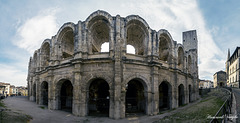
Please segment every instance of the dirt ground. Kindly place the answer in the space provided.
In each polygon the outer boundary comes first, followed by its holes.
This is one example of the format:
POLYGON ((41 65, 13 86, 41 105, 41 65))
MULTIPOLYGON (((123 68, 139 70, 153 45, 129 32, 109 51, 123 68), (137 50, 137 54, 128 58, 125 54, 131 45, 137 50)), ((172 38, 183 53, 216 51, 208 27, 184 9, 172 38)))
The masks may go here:
POLYGON ((166 116, 172 115, 172 114, 177 112, 185 108, 187 108, 196 103, 200 101, 200 100, 197 101, 186 106, 178 108, 178 109, 172 111, 168 111, 165 113, 160 115, 150 116, 145 115, 143 116, 139 116, 131 117, 123 119, 116 120, 105 117, 95 117, 91 116, 83 117, 77 117, 72 115, 71 113, 58 110, 48 110, 47 108, 43 108, 43 106, 38 105, 34 102, 27 100, 27 97, 7 97, 9 98, 3 100, 6 106, 7 107, 13 111, 17 111, 31 116, 32 118, 31 123, 68 123, 72 122, 87 123, 94 123, 105 122, 124 123, 148 123, 156 121, 166 116))

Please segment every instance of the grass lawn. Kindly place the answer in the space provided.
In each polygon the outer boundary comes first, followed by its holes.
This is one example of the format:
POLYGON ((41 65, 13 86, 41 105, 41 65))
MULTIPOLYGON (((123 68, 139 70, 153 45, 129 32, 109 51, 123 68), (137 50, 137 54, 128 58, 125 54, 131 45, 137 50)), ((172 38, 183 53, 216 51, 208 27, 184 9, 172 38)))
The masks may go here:
POLYGON ((7 109, 7 108, 2 101, 1 99, 0 101, 0 123, 28 123, 32 118, 31 116, 15 111, 10 110, 12 109, 7 109))
POLYGON ((221 107, 228 95, 220 90, 214 90, 207 95, 203 97, 203 98, 200 102, 193 105, 187 108, 185 108, 174 114, 173 115, 164 117, 164 118, 154 122, 155 123, 206 123, 210 122, 211 119, 206 118, 210 115, 210 116, 214 116, 219 109, 221 107))

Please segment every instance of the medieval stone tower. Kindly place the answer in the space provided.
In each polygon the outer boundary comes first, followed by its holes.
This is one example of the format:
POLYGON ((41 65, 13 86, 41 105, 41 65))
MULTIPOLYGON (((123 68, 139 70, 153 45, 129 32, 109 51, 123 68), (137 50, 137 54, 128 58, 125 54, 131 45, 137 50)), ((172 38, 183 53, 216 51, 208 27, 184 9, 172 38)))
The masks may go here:
POLYGON ((70 22, 63 25, 59 30, 56 35, 48 39, 44 40, 40 48, 35 51, 29 62, 28 83, 29 95, 29 99, 39 104, 48 105, 48 109, 55 109, 69 111, 78 116, 94 115, 99 116, 99 114, 115 119, 124 118, 133 113, 143 113, 149 115, 155 115, 164 110, 175 108, 195 100, 198 98, 198 67, 197 36, 196 31, 183 32, 183 45, 173 40, 171 35, 165 28, 158 31, 152 30, 144 19, 136 15, 131 15, 126 17, 116 16, 112 16, 107 12, 99 10, 93 13, 84 21, 80 21, 76 24, 70 22), (107 45, 109 50, 102 52, 102 45, 107 45), (129 53, 128 45, 134 48, 134 53, 129 53))

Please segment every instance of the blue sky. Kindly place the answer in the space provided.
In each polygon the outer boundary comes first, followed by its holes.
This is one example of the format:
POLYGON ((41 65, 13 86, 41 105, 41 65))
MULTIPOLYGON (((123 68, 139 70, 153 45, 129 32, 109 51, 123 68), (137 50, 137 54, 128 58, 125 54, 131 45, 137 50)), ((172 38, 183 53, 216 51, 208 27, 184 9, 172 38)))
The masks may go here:
POLYGON ((220 70, 224 70, 227 53, 227 49, 230 48, 231 53, 235 50, 236 46, 240 46, 240 13, 240 1, 236 0, 183 0, 140 0, 136 1, 132 0, 123 0, 119 1, 107 0, 96 1, 92 0, 74 0, 70 1, 64 0, 43 0, 39 1, 27 0, 0 0, 0 11, 1 15, 0 20, 0 50, 0 81, 7 82, 18 86, 22 85, 27 86, 27 80, 28 62, 34 51, 39 48, 43 40, 54 36, 60 27, 67 22, 72 22, 76 24, 79 20, 84 21, 93 12, 97 10, 103 10, 115 17, 118 13, 122 18, 132 14, 138 15, 145 19, 151 28, 157 31, 161 29, 167 29, 170 33, 175 41, 182 44, 182 32, 195 29, 197 30, 199 45, 199 71, 200 79, 210 79, 211 81, 214 73, 220 70))

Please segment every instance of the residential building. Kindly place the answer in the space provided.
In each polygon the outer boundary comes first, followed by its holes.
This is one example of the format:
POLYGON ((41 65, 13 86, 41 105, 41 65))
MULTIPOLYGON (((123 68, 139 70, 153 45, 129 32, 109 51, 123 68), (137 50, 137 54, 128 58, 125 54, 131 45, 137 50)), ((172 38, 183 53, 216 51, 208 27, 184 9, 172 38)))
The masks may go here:
POLYGON ((239 80, 240 76, 239 68, 240 64, 240 47, 237 47, 231 56, 230 55, 230 50, 228 50, 228 57, 226 63, 226 70, 227 76, 226 74, 227 80, 227 85, 230 87, 235 87, 239 88, 240 84, 239 85, 240 81, 240 78, 239 80))

